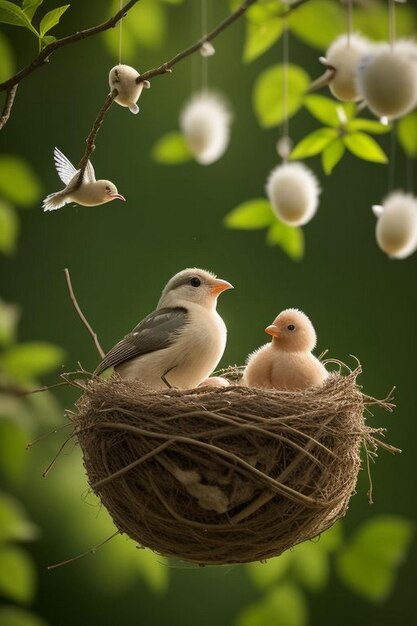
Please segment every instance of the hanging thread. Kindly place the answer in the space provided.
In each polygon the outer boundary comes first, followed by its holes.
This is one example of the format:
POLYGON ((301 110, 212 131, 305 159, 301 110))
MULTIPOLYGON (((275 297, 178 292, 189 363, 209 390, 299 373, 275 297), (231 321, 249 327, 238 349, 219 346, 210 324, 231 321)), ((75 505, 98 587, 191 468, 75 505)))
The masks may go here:
MULTIPOLYGON (((119 57, 118 61, 119 65, 121 65, 122 53, 122 28, 123 18, 119 20, 119 57)), ((119 10, 121 10, 123 5, 123 0, 119 0, 119 10)))
POLYGON ((283 47, 282 58, 282 95, 283 117, 281 128, 281 137, 278 143, 277 150, 279 155, 285 163, 287 162, 291 151, 291 141, 289 135, 289 122, 288 99, 288 79, 289 57, 289 35, 287 22, 284 18, 284 24, 282 42, 283 47))
POLYGON ((395 0, 388 0, 389 6, 388 4, 389 18, 389 40, 391 48, 391 51, 393 51, 395 43, 396 35, 396 25, 395 4, 395 0))
MULTIPOLYGON (((207 92, 208 86, 208 58, 206 54, 201 54, 202 60, 202 90, 207 92)), ((201 35, 204 36, 207 31, 207 13, 208 9, 207 4, 207 0, 201 0, 201 35)))
POLYGON ((348 48, 350 48, 351 43, 351 39, 353 28, 353 19, 352 4, 352 0, 347 0, 347 40, 348 48))

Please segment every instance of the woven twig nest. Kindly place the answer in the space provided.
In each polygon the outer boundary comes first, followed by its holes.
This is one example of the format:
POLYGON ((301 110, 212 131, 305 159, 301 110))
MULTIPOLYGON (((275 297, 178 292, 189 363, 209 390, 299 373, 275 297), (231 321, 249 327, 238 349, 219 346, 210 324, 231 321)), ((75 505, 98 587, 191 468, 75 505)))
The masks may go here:
POLYGON ((393 405, 364 396, 356 383, 359 368, 345 376, 333 372, 323 387, 295 393, 251 389, 235 385, 224 388, 201 388, 188 391, 168 390, 162 393, 144 390, 137 382, 114 377, 107 381, 94 377, 87 382, 74 414, 75 432, 82 449, 90 486, 98 495, 119 529, 140 544, 162 554, 201 564, 219 564, 249 562, 278 555, 294 545, 317 536, 345 514, 356 484, 361 462, 360 454, 363 444, 372 453, 378 447, 383 430, 365 425, 364 410, 367 404, 380 404, 390 409, 393 405))

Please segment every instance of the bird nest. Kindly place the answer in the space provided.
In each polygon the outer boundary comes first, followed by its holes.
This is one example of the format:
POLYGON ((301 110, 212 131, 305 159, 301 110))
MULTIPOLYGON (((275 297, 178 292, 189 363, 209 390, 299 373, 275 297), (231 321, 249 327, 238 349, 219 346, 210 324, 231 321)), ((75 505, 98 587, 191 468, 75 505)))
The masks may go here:
POLYGON ((356 383, 360 368, 345 375, 333 372, 322 387, 294 393, 248 388, 234 384, 225 388, 199 388, 186 391, 171 389, 162 392, 148 391, 135 381, 112 377, 109 381, 94 377, 82 384, 84 392, 77 404, 77 412, 71 413, 90 485, 112 517, 117 528, 140 544, 162 554, 201 564, 220 564, 249 562, 276 556, 294 545, 317 536, 345 514, 361 468, 361 449, 372 455, 381 446, 394 450, 380 440, 384 430, 366 425, 363 412, 369 404, 380 404, 391 411, 390 399, 378 401, 364 395, 356 383))

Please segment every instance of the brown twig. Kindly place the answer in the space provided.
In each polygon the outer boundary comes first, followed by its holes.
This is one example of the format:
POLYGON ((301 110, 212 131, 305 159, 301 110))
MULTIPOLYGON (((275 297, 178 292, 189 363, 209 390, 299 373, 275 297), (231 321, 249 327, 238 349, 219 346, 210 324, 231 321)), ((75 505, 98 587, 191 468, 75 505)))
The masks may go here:
POLYGON ((106 114, 113 102, 117 94, 117 90, 114 90, 107 95, 106 99, 97 116, 86 140, 86 148, 83 156, 79 164, 79 174, 76 185, 76 189, 81 185, 87 164, 91 155, 95 149, 95 140, 104 120, 106 114))
POLYGON ((83 553, 71 558, 53 565, 48 566, 47 570, 52 570, 62 566, 81 559, 91 554, 94 555, 97 550, 108 542, 116 536, 122 533, 118 530, 106 539, 89 550, 83 553))
POLYGON ((26 389, 17 385, 10 383, 0 382, 0 393, 3 393, 17 397, 21 397, 47 391, 54 388, 62 386, 66 386, 69 384, 65 381, 34 389, 26 389))
POLYGON ((1 117, 0 118, 0 131, 4 127, 8 120, 12 109, 17 89, 18 85, 19 84, 15 84, 7 89, 6 96, 1 117))
POLYGON ((73 304, 76 311, 85 327, 92 338, 99 354, 104 359, 105 354, 99 342, 97 335, 92 328, 81 310, 74 293, 71 281, 69 270, 65 267, 64 272, 69 294, 71 301, 73 304))

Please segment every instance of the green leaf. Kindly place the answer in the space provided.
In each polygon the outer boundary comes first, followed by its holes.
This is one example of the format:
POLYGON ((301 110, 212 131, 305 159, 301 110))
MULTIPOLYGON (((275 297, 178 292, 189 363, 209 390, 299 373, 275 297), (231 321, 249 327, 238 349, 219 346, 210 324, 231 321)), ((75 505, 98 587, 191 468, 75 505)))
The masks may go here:
POLYGON ((335 2, 331 0, 311 0, 298 8, 289 15, 288 19, 289 25, 293 33, 305 43, 324 51, 334 39, 340 34, 345 31, 346 26, 344 12, 339 2, 335 2))
POLYGON ((41 41, 42 41, 42 46, 45 47, 49 44, 54 42, 58 39, 57 38, 53 36, 47 35, 48 36, 44 36, 41 41))
POLYGON ((46 622, 33 613, 14 606, 4 606, 0 608, 0 626, 47 626, 46 622))
POLYGON ((224 220, 224 224, 227 228, 243 230, 253 230, 265 228, 271 225, 275 220, 275 219, 270 202, 264 198, 257 198, 243 203, 227 214, 224 220))
MULTIPOLYGON (((123 21, 123 56, 126 61, 137 62, 138 47, 154 50, 161 46, 166 39, 167 29, 167 22, 164 8, 158 0, 148 0, 145 2, 141 2, 135 5, 129 12, 129 19, 123 21)), ((118 58, 119 37, 117 27, 104 32, 104 39, 109 50, 114 57, 118 58)), ((109 15, 114 15, 115 12, 119 10, 119 0, 113 0, 109 8, 109 15)))
POLYGON ((270 245, 278 245, 292 260, 297 261, 301 260, 304 256, 305 245, 303 232, 301 228, 289 226, 277 220, 269 228, 267 235, 267 243, 270 245))
POLYGON ((247 565, 247 571, 255 586, 261 589, 267 588, 274 584, 286 574, 292 562, 292 552, 286 551, 278 557, 273 558, 263 563, 251 563, 247 565))
POLYGON ((19 226, 18 218, 14 209, 0 200, 0 251, 7 255, 11 255, 15 252, 19 226))
POLYGON ((333 141, 338 138, 339 134, 338 130, 331 128, 321 128, 308 135, 299 142, 293 149, 290 155, 290 160, 299 160, 319 154, 333 141))
POLYGON ((0 194, 7 198, 11 202, 24 207, 28 207, 34 204, 40 198, 41 192, 41 188, 38 180, 24 159, 11 155, 0 155, 0 194))
POLYGON ((35 34, 39 35, 32 25, 28 17, 20 7, 13 3, 6 0, 0 0, 0 22, 8 24, 27 28, 28 29, 35 34))
POLYGON ((190 161, 193 157, 191 152, 188 147, 183 134, 178 131, 173 131, 166 134, 157 141, 152 150, 152 157, 156 162, 167 165, 173 165, 190 161))
POLYGON ((40 25, 40 35, 42 39, 46 34, 50 30, 58 24, 62 16, 71 5, 67 4, 57 8, 53 9, 43 16, 40 25))
POLYGON ((249 62, 259 57, 270 48, 271 48, 281 35, 283 30, 283 20, 279 18, 274 18, 259 24, 251 21, 246 21, 246 36, 243 57, 244 62, 249 62))
POLYGON ((322 166, 324 171, 328 176, 332 172, 334 168, 339 162, 342 158, 345 152, 345 146, 341 138, 337 138, 330 143, 325 148, 322 153, 322 166))
POLYGON ((309 95, 304 98, 304 105, 311 114, 318 120, 327 126, 338 128, 342 126, 340 113, 344 114, 348 120, 354 116, 356 107, 354 104, 350 103, 343 104, 325 96, 317 95, 309 95))
POLYGON ((8 40, 4 34, 0 32, 0 82, 7 80, 11 76, 12 76, 15 70, 14 54, 8 40))
POLYGON ((22 5, 22 9, 23 11, 26 15, 29 20, 32 21, 34 15, 37 9, 43 2, 43 0, 23 0, 22 5))
POLYGON ((298 545, 293 550, 293 559, 292 568, 297 580, 311 591, 317 592, 323 589, 327 584, 329 576, 329 565, 328 556, 319 544, 309 541, 298 545))
POLYGON ((6 303, 0 297, 0 348, 9 345, 15 341, 17 323, 19 318, 19 308, 15 305, 6 303))
POLYGON ((26 603, 32 601, 34 596, 36 575, 34 566, 31 559, 25 551, 19 548, 6 545, 0 546, 0 594, 18 602, 26 603))
MULTIPOLYGON (((283 92, 285 71, 283 65, 274 65, 261 72, 255 83, 253 91, 253 106, 258 120, 261 126, 266 127, 272 127, 280 124, 283 120, 285 113, 283 103, 283 92)), ((288 114, 290 118, 294 114, 301 108, 304 94, 310 82, 310 78, 303 68, 290 64, 288 68, 288 114)))
POLYGON ((282 626, 306 626, 308 620, 307 609, 307 603, 302 593, 294 585, 286 584, 275 589, 259 602, 244 609, 237 619, 237 626, 267 626, 271 625, 282 626))
POLYGON ((28 458, 26 447, 28 442, 28 435, 26 431, 22 429, 20 425, 14 421, 7 419, 3 419, 0 415, 0 471, 11 478, 11 480, 19 480, 22 476, 25 465, 28 458))
POLYGON ((368 132, 372 134, 385 134, 391 131, 391 125, 385 125, 376 120, 371 120, 363 118, 357 118, 349 121, 346 128, 348 132, 360 131, 364 131, 368 132))
POLYGON ((19 380, 31 380, 55 369, 61 364, 64 357, 64 353, 62 349, 54 345, 43 342, 30 342, 19 344, 10 348, 1 356, 0 363, 8 375, 19 380))
POLYGON ((339 575, 346 586, 360 595, 376 602, 386 599, 394 586, 397 568, 403 561, 409 549, 413 537, 414 525, 406 519, 392 516, 382 516, 366 522, 359 530, 351 542, 338 555, 337 565, 339 575))
POLYGON ((409 158, 417 158, 417 111, 415 111, 410 114, 402 118, 398 121, 397 128, 398 139, 404 151, 409 158))
POLYGON ((0 542, 11 541, 30 541, 36 539, 39 535, 38 529, 27 517, 25 512, 19 502, 7 494, 0 492, 0 542))
POLYGON ((349 151, 356 156, 364 160, 383 164, 388 163, 388 158, 380 146, 373 138, 366 134, 361 132, 353 132, 355 133, 345 135, 343 138, 344 144, 349 151))

